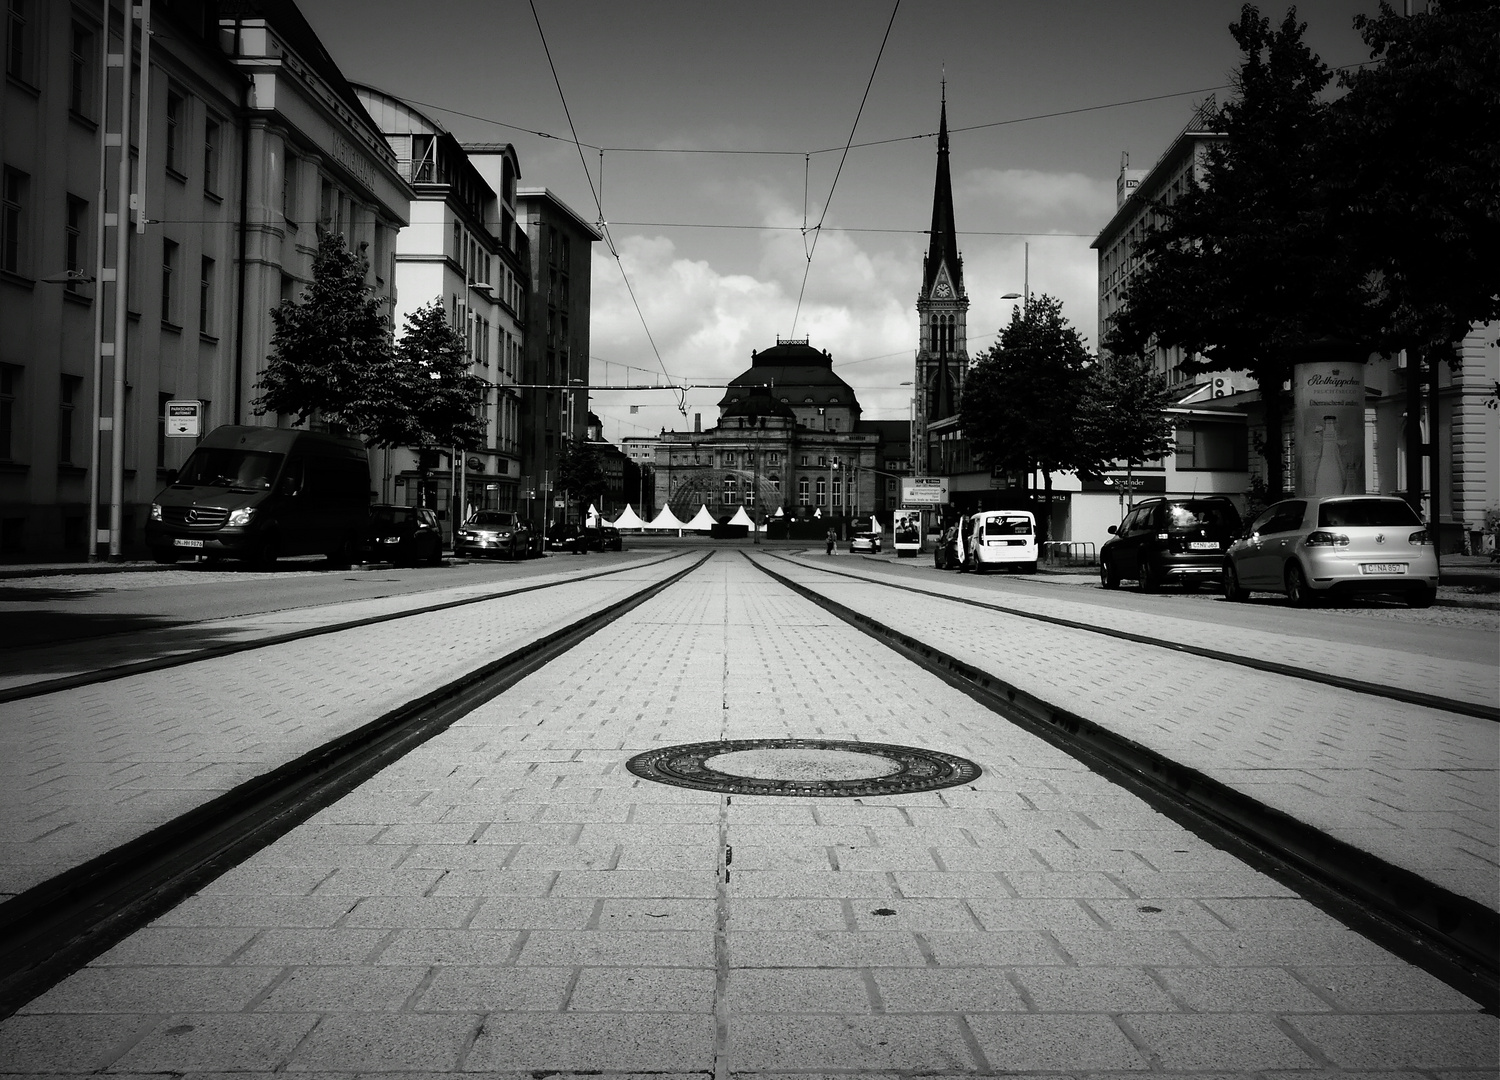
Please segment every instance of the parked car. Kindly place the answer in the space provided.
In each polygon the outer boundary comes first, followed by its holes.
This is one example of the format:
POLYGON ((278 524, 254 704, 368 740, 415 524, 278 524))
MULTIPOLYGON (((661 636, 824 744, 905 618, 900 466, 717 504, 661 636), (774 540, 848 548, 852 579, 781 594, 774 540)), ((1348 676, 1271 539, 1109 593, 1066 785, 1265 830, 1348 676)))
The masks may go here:
POLYGON ((1195 589, 1203 580, 1221 576, 1225 554, 1242 521, 1232 500, 1216 495, 1181 499, 1151 498, 1136 505, 1118 525, 1108 528, 1111 536, 1100 549, 1100 571, 1103 588, 1117 589, 1122 579, 1136 580, 1142 592, 1152 592, 1169 583, 1195 589))
POLYGON ((370 521, 364 540, 362 552, 365 562, 389 562, 399 566, 412 565, 440 566, 442 557, 442 534, 436 514, 428 508, 389 504, 376 504, 370 508, 370 521))
POLYGON ((574 553, 586 553, 588 549, 587 539, 581 526, 569 523, 552 525, 547 532, 545 547, 549 551, 566 551, 574 553))
POLYGON ((346 567, 358 556, 368 524, 371 490, 367 452, 361 441, 320 432, 224 424, 208 433, 151 504, 144 536, 155 561, 171 564, 184 554, 234 558, 269 567, 281 556, 325 554, 331 567, 346 567))
POLYGON ((583 531, 586 547, 592 551, 623 551, 623 541, 619 530, 613 526, 604 524, 594 527, 586 527, 583 531))
POLYGON ((849 545, 850 553, 879 553, 882 548, 882 536, 881 532, 869 529, 857 529, 853 532, 849 545))
POLYGON ((454 543, 454 556, 504 556, 513 560, 527 557, 534 553, 534 536, 530 524, 514 511, 482 510, 473 514, 458 530, 454 543))
POLYGON ((982 573, 994 568, 1008 568, 1031 574, 1037 571, 1038 551, 1034 515, 1027 510, 988 510, 977 512, 965 520, 961 529, 962 552, 960 570, 982 573))
POLYGON ((1299 498, 1276 503, 1257 516, 1229 548, 1223 562, 1223 589, 1228 600, 1243 601, 1254 591, 1283 592, 1294 606, 1313 606, 1320 598, 1353 595, 1397 595, 1411 607, 1427 607, 1434 599, 1439 570, 1431 535, 1420 517, 1404 500, 1393 496, 1358 495, 1299 498))

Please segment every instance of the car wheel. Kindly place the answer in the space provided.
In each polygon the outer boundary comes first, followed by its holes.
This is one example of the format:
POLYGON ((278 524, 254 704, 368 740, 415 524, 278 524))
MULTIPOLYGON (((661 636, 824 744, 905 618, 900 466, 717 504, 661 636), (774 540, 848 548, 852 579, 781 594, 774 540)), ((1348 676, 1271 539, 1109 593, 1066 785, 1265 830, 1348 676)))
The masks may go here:
POLYGON ((1154 593, 1160 589, 1161 583, 1157 572, 1147 558, 1143 559, 1140 568, 1138 582, 1139 590, 1144 593, 1154 593))
POLYGON ((1431 606, 1435 597, 1435 590, 1429 587, 1424 586, 1411 590, 1406 594, 1405 601, 1409 608, 1426 608, 1431 606))
POLYGON ((442 564, 442 548, 441 541, 434 537, 425 558, 425 564, 430 567, 440 567, 442 564))
POLYGON ((152 557, 155 562, 160 564, 167 565, 175 564, 178 560, 180 556, 175 548, 154 548, 152 551, 152 557))
POLYGON ((279 543, 274 534, 265 537, 250 559, 251 565, 257 570, 273 570, 279 555, 279 543))
POLYGON ((1121 577, 1118 569, 1113 560, 1106 558, 1101 560, 1100 568, 1101 578, 1101 584, 1104 589, 1110 590, 1119 589, 1121 577))
POLYGON ((1306 579, 1305 573, 1298 562, 1290 561, 1285 569, 1285 592, 1290 603, 1295 607, 1306 608, 1314 606, 1316 598, 1306 579))
POLYGON ((1033 575, 1037 573, 1038 564, 1033 560, 1032 562, 1024 563, 1020 565, 1020 572, 1029 575, 1033 575))
POLYGON ((1233 563, 1226 562, 1223 572, 1223 593, 1227 601, 1236 602, 1247 602, 1250 596, 1249 591, 1242 587, 1233 563))
POLYGON ((338 546, 325 554, 325 568, 332 570, 348 570, 352 565, 354 544, 346 537, 338 546))

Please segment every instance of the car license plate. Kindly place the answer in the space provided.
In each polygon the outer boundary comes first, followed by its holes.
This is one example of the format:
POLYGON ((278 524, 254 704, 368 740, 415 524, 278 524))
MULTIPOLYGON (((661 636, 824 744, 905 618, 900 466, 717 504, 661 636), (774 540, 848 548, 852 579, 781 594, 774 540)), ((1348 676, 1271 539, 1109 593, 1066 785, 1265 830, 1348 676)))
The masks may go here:
POLYGON ((200 539, 196 539, 174 538, 173 544, 177 547, 192 548, 204 548, 204 541, 200 539))
POLYGON ((1395 563, 1373 563, 1369 564, 1361 564, 1362 574, 1393 574, 1399 575, 1407 573, 1407 564, 1395 563))
POLYGON ((1188 545, 1191 550, 1218 550, 1220 545, 1216 542, 1212 541, 1193 541, 1188 545))

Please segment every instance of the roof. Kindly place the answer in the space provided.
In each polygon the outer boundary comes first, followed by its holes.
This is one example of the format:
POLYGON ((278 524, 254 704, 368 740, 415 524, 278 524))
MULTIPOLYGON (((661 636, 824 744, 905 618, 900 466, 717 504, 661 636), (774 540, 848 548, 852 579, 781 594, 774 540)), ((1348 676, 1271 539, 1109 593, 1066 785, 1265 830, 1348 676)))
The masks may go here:
POLYGON ((718 404, 722 410, 742 398, 738 388, 772 385, 776 397, 799 398, 803 404, 808 396, 816 403, 826 403, 835 396, 840 404, 858 405, 853 388, 832 371, 832 358, 829 353, 812 348, 805 339, 797 340, 778 339, 777 346, 752 353, 752 367, 730 380, 725 394, 718 404))
POLYGON ((954 296, 963 296, 962 263, 958 252, 949 161, 949 144, 946 120, 946 102, 945 93, 941 107, 938 153, 928 254, 924 260, 924 271, 921 297, 929 297, 942 267, 946 264, 954 296))
POLYGON ((603 236, 592 224, 586 221, 575 211, 548 188, 540 187, 538 188, 517 188, 516 195, 518 210, 522 201, 546 201, 551 203, 566 217, 571 219, 578 229, 597 241, 603 240, 603 236))

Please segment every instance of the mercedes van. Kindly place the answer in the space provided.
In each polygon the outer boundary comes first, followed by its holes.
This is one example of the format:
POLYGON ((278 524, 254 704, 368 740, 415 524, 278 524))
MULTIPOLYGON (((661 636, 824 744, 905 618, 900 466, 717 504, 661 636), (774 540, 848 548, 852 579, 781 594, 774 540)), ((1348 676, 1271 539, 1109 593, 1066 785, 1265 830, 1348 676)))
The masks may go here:
POLYGON ((357 556, 368 522, 371 493, 368 455, 361 441, 320 432, 228 425, 211 430, 152 504, 145 537, 154 559, 169 564, 186 555, 233 558, 268 567, 280 556, 324 554, 332 567, 347 566, 357 556))

